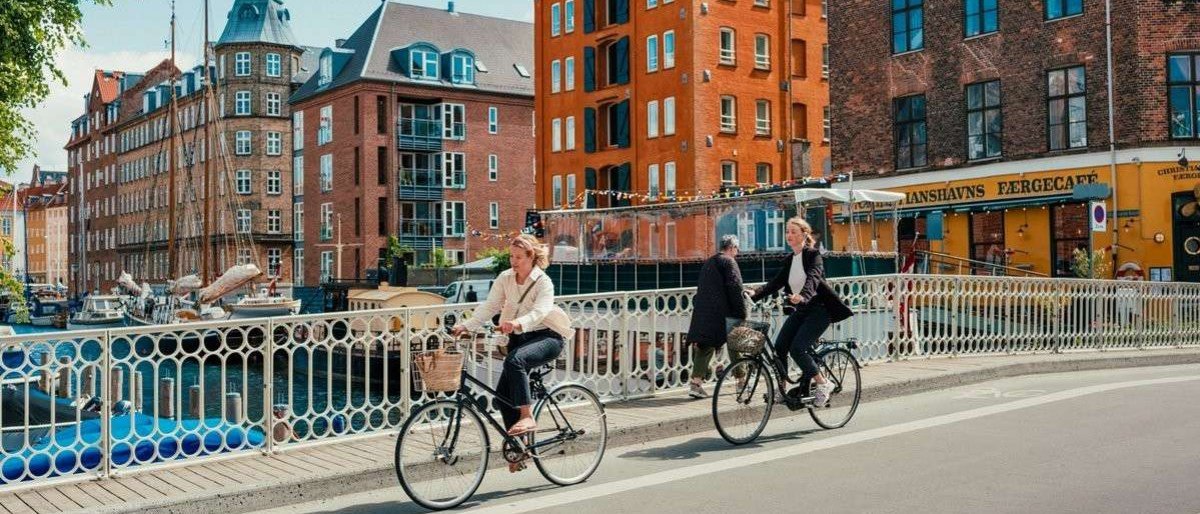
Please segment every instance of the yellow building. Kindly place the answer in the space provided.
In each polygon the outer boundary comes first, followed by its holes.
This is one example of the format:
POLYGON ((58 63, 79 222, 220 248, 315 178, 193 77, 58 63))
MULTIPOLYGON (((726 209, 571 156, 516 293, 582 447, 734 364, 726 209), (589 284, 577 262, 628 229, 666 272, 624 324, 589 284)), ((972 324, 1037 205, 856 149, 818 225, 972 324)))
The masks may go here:
MULTIPOLYGON (((1147 280, 1200 281, 1200 163, 1180 160, 1178 148, 1145 148, 1116 152, 1115 181, 1107 152, 980 165, 975 167, 854 180, 854 188, 890 190, 907 194, 901 212, 899 252, 906 254, 912 247, 961 259, 1002 264, 1052 276, 1073 276, 1071 266, 1074 250, 1091 246, 1094 250, 1112 255, 1113 271, 1131 262, 1147 280), (1102 231, 1093 231, 1089 213, 1088 193, 1101 195, 1107 214, 1102 231), (943 220, 942 239, 929 237, 930 228, 936 228, 939 212, 943 220)), ((894 222, 877 215, 875 221, 857 224, 859 248, 868 249, 874 239, 880 250, 891 250, 894 222)), ((831 230, 834 250, 847 247, 851 225, 837 216, 831 230)), ((834 187, 850 187, 843 183, 834 187)))

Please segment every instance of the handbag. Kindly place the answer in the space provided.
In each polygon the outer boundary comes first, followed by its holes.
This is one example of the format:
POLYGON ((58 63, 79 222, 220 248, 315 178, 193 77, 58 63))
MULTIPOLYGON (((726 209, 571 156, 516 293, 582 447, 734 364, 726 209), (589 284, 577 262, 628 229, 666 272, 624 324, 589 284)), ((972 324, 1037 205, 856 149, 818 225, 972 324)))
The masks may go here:
MULTIPOLYGON (((532 289, 542 277, 540 276, 527 286, 527 287, 519 298, 517 304, 517 308, 514 312, 513 319, 516 319, 519 315, 520 307, 524 300, 532 289)), ((516 334, 507 335, 508 343, 501 347, 501 355, 507 355, 508 349, 512 344, 513 338, 516 334)))

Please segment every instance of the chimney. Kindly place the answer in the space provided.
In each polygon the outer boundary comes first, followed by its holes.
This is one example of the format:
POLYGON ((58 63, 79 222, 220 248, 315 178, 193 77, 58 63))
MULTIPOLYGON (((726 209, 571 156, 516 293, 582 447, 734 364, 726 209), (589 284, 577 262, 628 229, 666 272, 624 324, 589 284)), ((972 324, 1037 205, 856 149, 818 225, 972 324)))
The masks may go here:
POLYGON ((455 5, 453 0, 448 0, 447 12, 451 14, 457 14, 455 10, 455 5))
POLYGON ((347 40, 343 38, 340 38, 335 40, 335 47, 337 48, 341 48, 345 45, 347 40))

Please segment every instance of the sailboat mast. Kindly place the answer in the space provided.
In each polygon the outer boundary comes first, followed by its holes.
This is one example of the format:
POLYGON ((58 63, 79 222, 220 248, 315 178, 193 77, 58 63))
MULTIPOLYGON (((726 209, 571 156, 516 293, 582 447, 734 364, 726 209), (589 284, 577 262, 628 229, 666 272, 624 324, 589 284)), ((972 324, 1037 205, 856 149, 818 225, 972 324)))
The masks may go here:
POLYGON ((213 78, 209 58, 209 1, 204 0, 204 43, 203 54, 205 89, 202 95, 202 111, 205 121, 203 128, 203 136, 205 153, 204 164, 204 181, 203 227, 202 256, 202 265, 201 284, 206 286, 209 282, 210 272, 211 217, 211 198, 214 193, 210 165, 212 149, 208 126, 211 122, 211 114, 208 110, 208 96, 213 78))
POLYGON ((168 134, 170 141, 169 151, 168 200, 168 276, 177 276, 175 239, 176 235, 176 159, 175 120, 176 96, 175 90, 177 78, 176 73, 175 38, 175 29, 176 21, 174 0, 172 1, 171 30, 171 78, 169 87, 170 95, 168 134))

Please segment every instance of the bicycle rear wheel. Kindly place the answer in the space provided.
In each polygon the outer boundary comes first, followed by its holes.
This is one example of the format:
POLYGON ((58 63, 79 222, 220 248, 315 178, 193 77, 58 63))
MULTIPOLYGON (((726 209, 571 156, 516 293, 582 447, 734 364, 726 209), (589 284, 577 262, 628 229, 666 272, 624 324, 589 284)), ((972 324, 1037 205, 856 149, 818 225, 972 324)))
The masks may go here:
POLYGON ((534 416, 539 429, 532 436, 535 449, 535 465, 546 479, 557 485, 571 485, 586 481, 595 471, 601 462, 607 443, 607 425, 604 407, 594 393, 579 384, 564 384, 554 388, 535 405, 534 416))
POLYGON ((489 443, 485 425, 479 414, 465 404, 443 400, 423 405, 405 422, 397 442, 395 454, 395 467, 398 479, 403 489, 414 502, 428 509, 437 510, 453 508, 467 500, 479 487, 487 467, 489 443))
POLYGON ((818 358, 820 370, 826 378, 833 381, 835 386, 826 405, 809 407, 809 412, 815 423, 825 429, 833 429, 842 427, 853 417, 861 397, 861 384, 859 368, 857 362, 849 351, 841 348, 835 348, 819 353, 818 358))
POLYGON ((747 357, 735 361, 723 371, 719 377, 713 393, 712 412, 714 423, 720 435, 731 444, 738 445, 751 442, 761 434, 769 419, 775 400, 773 379, 767 367, 755 357, 747 357))

